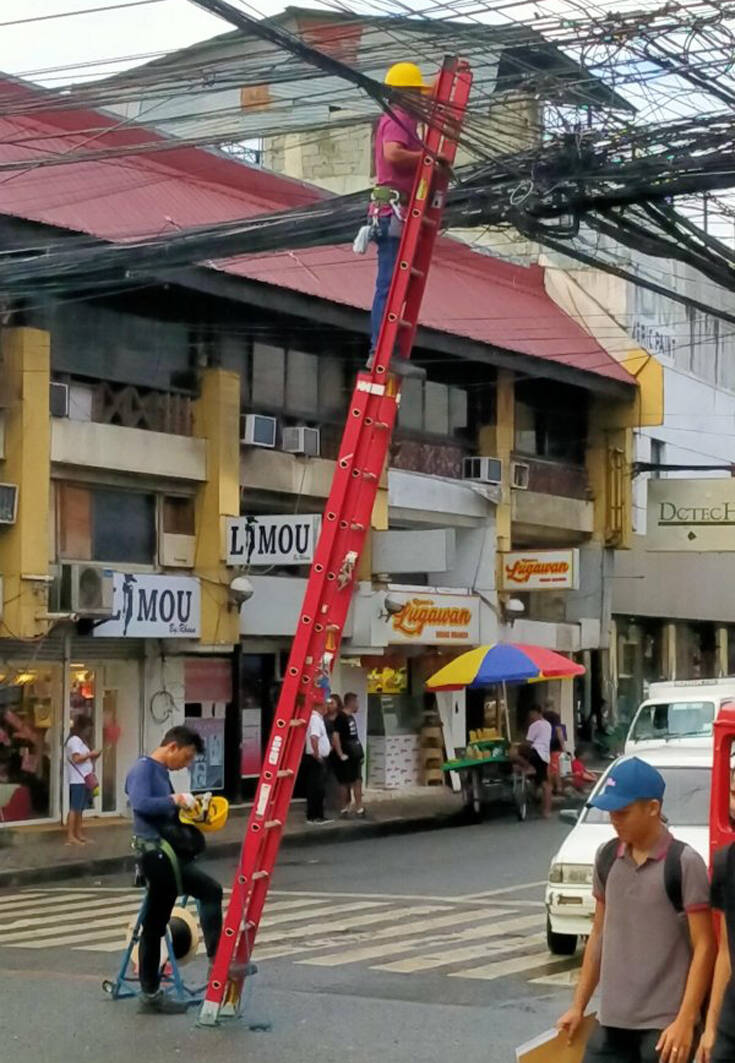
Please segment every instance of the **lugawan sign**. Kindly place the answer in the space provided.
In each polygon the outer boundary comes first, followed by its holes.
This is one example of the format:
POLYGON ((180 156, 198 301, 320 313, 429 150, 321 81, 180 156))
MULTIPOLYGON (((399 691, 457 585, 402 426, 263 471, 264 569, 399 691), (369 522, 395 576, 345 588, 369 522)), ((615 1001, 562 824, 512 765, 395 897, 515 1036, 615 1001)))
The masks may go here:
POLYGON ((437 593, 415 594, 390 591, 390 597, 404 602, 399 613, 388 616, 381 614, 380 621, 384 626, 380 640, 375 643, 431 645, 476 645, 479 641, 479 599, 472 596, 449 595, 437 593))
POLYGON ((229 519, 227 526, 227 564, 233 566, 241 565, 246 566, 298 565, 309 564, 313 561, 315 548, 321 525, 321 515, 243 516, 229 519))
POLYGON ((646 548, 650 550, 671 551, 735 551, 735 478, 657 479, 648 481, 648 494, 646 548))
POLYGON ((553 589, 577 589, 579 585, 579 551, 575 549, 565 550, 525 551, 508 552, 503 555, 502 578, 502 590, 507 591, 531 591, 553 589))
POLYGON ((199 638, 201 625, 201 596, 199 580, 191 577, 115 572, 114 579, 113 613, 110 619, 95 625, 94 632, 95 637, 199 638))

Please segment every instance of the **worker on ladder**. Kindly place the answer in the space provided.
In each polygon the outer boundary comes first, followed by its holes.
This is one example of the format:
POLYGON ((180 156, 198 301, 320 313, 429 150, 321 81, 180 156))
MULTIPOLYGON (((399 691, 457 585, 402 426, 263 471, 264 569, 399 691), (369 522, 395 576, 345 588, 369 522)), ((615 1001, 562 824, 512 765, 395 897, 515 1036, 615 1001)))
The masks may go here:
MULTIPOLYGON (((377 341, 399 249, 406 207, 411 195, 417 167, 422 155, 422 143, 418 135, 418 120, 401 108, 391 104, 391 114, 385 113, 378 122, 375 138, 375 168, 377 183, 372 192, 369 211, 371 238, 377 245, 378 265, 375 292, 371 314, 371 327, 370 368, 377 341)), ((408 93, 426 93, 432 91, 433 85, 425 82, 418 66, 410 62, 399 62, 390 67, 385 77, 385 84, 408 93)))
POLYGON ((188 1004, 166 996, 161 989, 161 943, 178 895, 197 898, 207 954, 210 960, 215 956, 222 928, 222 888, 217 882, 198 868, 192 861, 205 846, 200 831, 185 826, 179 819, 179 809, 193 810, 198 802, 191 793, 175 793, 168 773, 189 767, 196 756, 203 752, 203 741, 198 733, 184 726, 176 726, 169 729, 151 755, 139 758, 128 773, 125 786, 134 820, 134 847, 140 858, 140 866, 147 885, 147 893, 139 950, 139 974, 141 989, 141 1010, 154 1013, 180 1013, 186 1011, 188 1004))

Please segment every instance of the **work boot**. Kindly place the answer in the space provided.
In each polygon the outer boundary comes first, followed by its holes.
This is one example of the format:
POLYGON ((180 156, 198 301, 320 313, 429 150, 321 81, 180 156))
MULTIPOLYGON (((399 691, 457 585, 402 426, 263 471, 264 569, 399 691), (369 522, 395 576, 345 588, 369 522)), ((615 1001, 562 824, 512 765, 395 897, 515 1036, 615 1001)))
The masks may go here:
POLYGON ((165 994, 163 990, 159 988, 156 992, 151 994, 141 991, 140 997, 139 1012, 146 1014, 183 1014, 187 1012, 188 1008, 187 1002, 173 998, 165 994))

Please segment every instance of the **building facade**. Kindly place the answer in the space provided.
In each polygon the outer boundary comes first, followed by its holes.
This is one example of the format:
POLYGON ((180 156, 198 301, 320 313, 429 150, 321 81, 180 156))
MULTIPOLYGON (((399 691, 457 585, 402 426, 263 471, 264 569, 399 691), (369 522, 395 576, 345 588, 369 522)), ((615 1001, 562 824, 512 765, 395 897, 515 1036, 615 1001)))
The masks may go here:
MULTIPOLYGON (((3 823, 60 819, 66 807, 64 742, 75 715, 90 714, 103 752, 97 814, 115 815, 124 809, 123 779, 131 758, 154 745, 167 726, 185 720, 202 732, 208 751, 186 784, 248 797, 269 728, 356 371, 364 363, 373 265, 342 247, 230 260, 223 268, 200 267, 86 300, 69 296, 7 307, 1 350, 0 477, 6 487, 0 533, 0 806, 3 823), (255 593, 241 610, 229 591, 233 576, 247 571, 255 593)), ((379 494, 332 688, 361 696, 361 724, 378 782, 416 781, 416 738, 425 707, 423 679, 458 649, 506 637, 606 659, 610 551, 629 542, 631 503, 621 469, 630 458, 639 389, 631 375, 548 297, 542 271, 508 267, 452 241, 439 243, 414 354, 427 379, 405 381, 400 418, 379 494), (576 570, 551 589, 508 583, 506 569, 522 574, 549 559, 576 570), (387 595, 401 606, 397 614, 386 610, 387 595), (517 598, 523 615, 507 608, 517 598)), ((319 194, 305 186, 193 148, 169 153, 30 171, 23 186, 9 181, 0 187, 3 232, 19 244, 84 235, 110 240, 163 229, 176 201, 180 226, 243 215, 319 194), (93 210, 68 199, 74 180, 98 181, 93 210)), ((467 728, 482 719, 482 706, 458 696, 438 705, 454 745, 464 745, 467 728)), ((23 134, 69 136, 70 117, 24 120, 23 134)), ((80 129, 111 118, 74 111, 80 129)), ((568 690, 562 706, 571 726, 574 699, 568 690)), ((13 159, 12 137, 2 151, 13 159)))

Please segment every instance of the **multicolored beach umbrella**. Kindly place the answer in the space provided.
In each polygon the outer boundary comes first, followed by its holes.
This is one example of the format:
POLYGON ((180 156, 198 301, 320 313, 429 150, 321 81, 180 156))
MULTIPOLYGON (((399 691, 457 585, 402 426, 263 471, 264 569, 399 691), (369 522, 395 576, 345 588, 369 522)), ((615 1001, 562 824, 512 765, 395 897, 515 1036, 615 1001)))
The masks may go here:
POLYGON ((443 667, 426 681, 426 687, 431 690, 459 690, 467 687, 478 688, 500 683, 569 678, 585 674, 584 667, 553 651, 542 647, 522 644, 498 643, 478 647, 463 654, 443 667))

